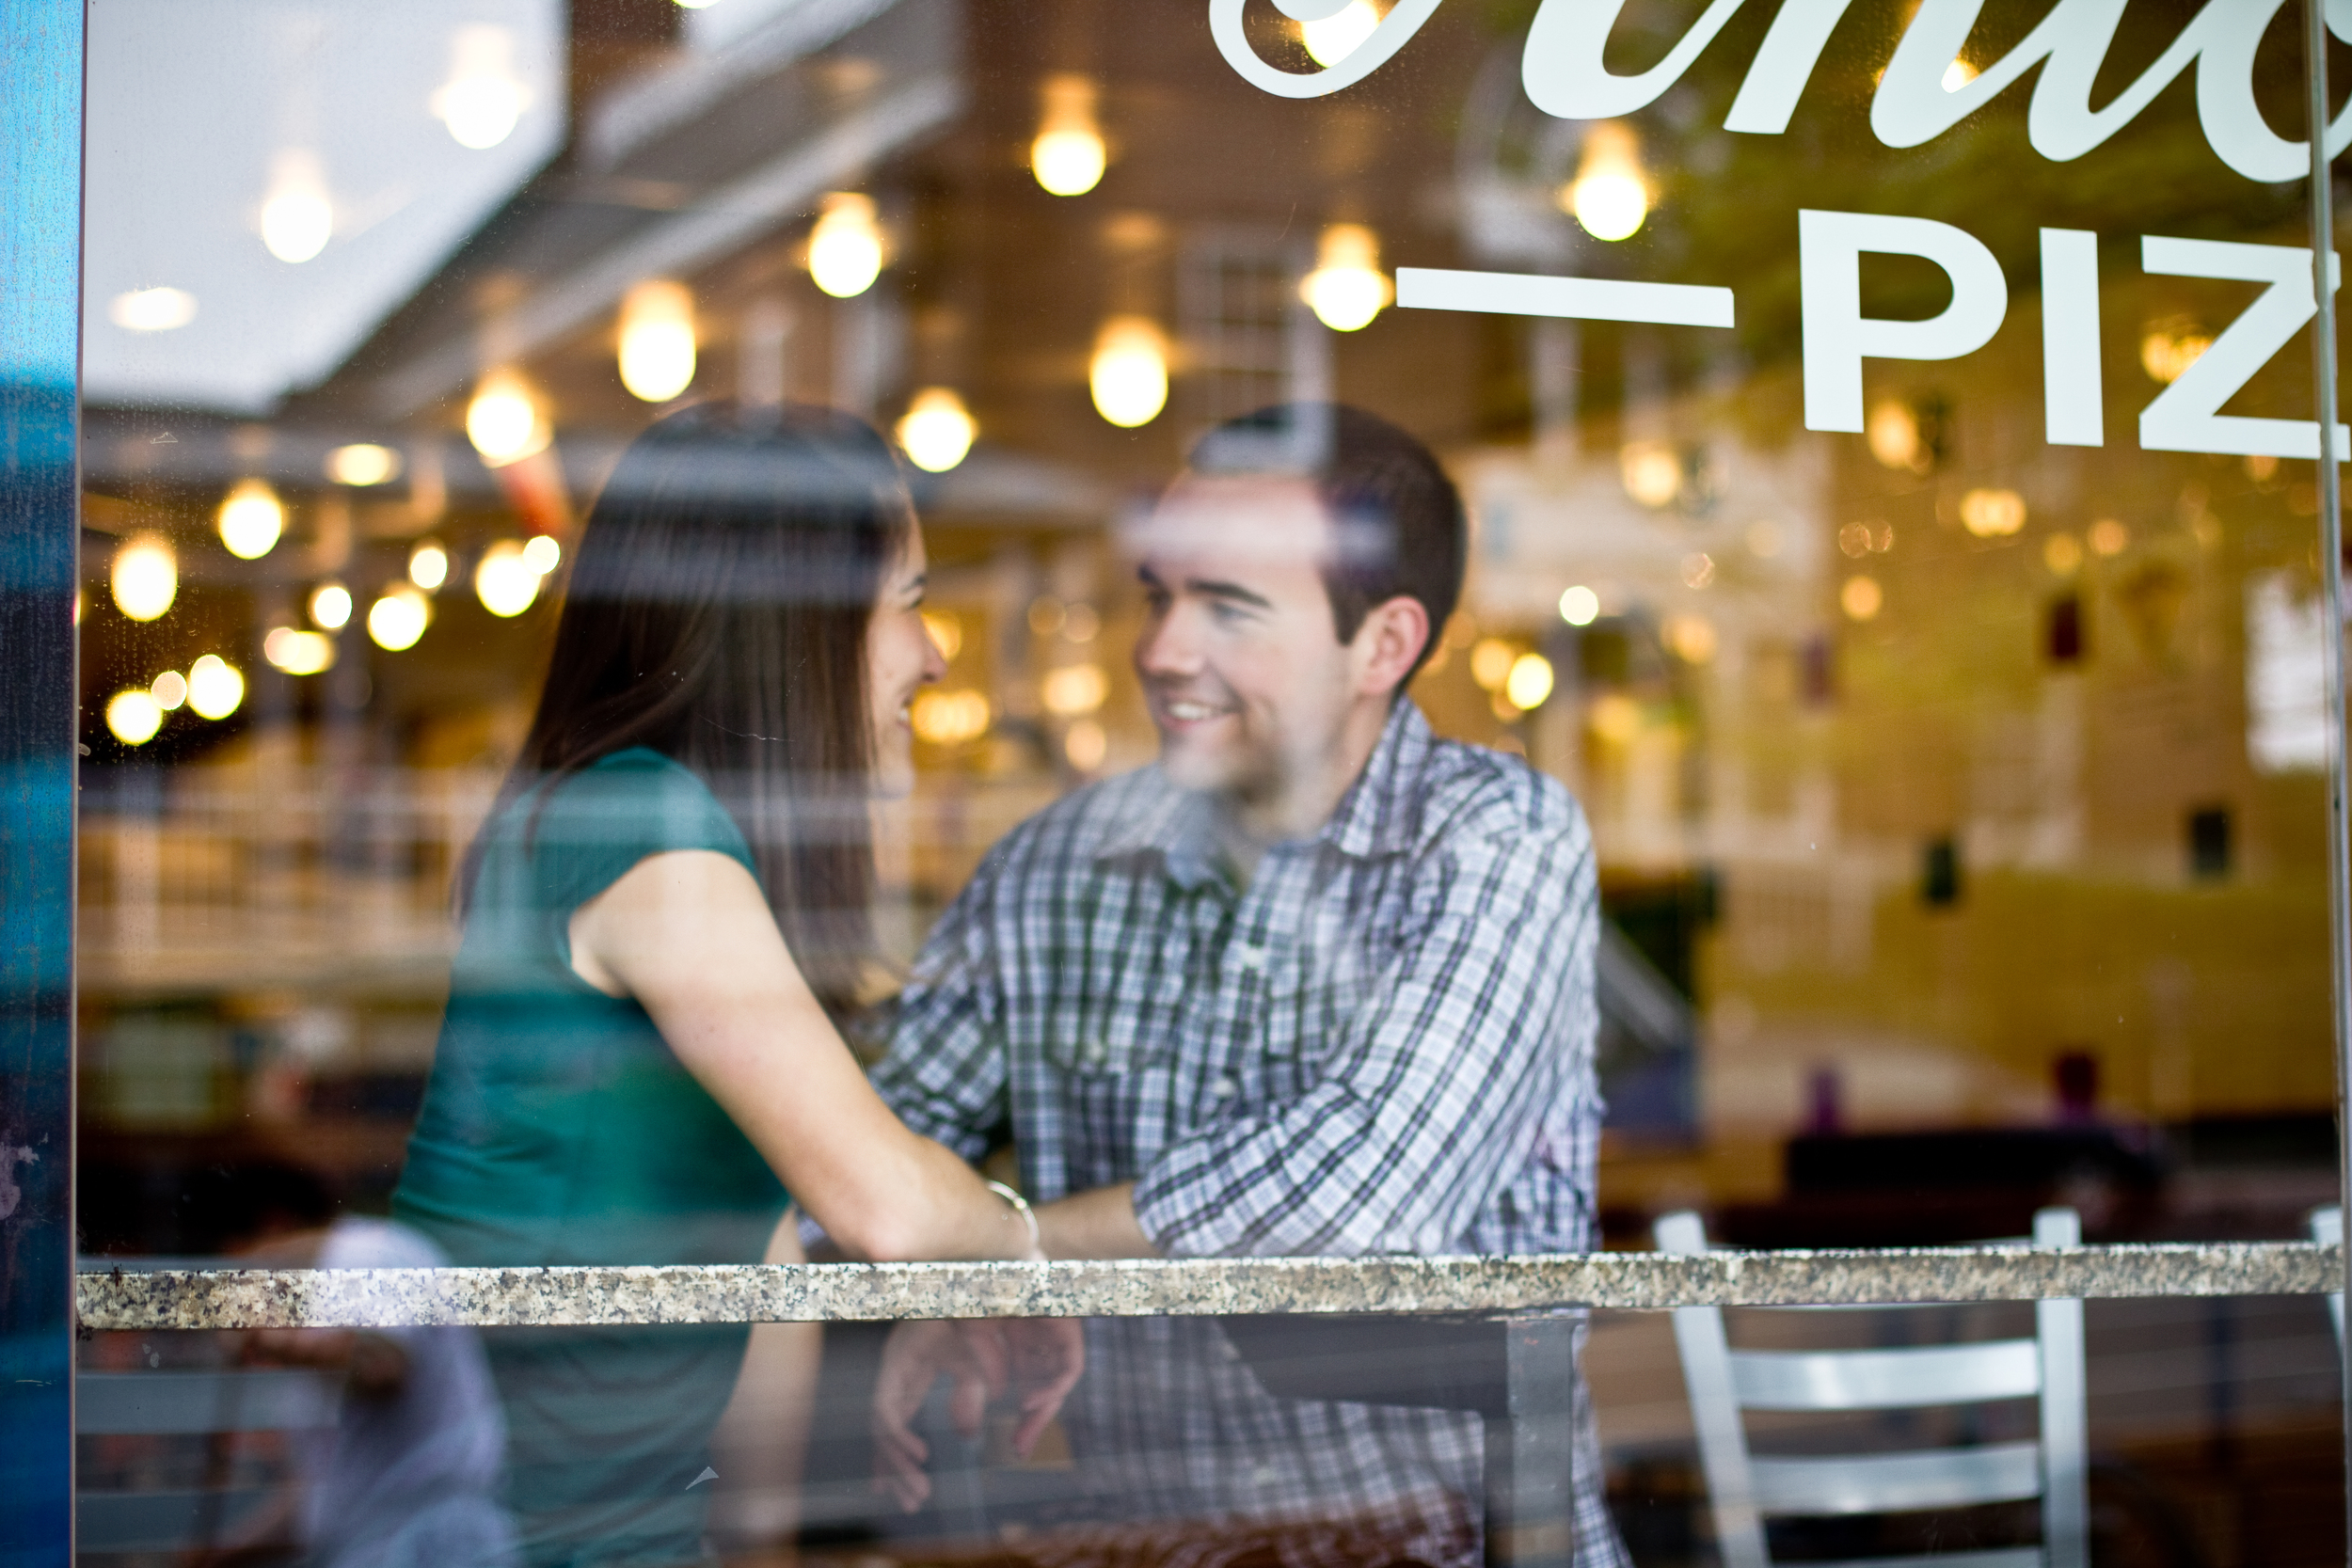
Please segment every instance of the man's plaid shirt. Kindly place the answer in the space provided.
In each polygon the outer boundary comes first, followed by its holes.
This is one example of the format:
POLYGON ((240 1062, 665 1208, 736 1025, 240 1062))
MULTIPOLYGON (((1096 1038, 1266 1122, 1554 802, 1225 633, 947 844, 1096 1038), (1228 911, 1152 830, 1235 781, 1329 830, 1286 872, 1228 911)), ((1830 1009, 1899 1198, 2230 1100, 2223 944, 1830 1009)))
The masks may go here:
MULTIPOLYGON (((1592 843, 1580 810, 1560 785, 1511 757, 1436 738, 1413 704, 1400 702, 1359 779, 1316 837, 1270 848, 1244 888, 1217 864, 1208 802, 1148 768, 1074 793, 1000 842, 931 935, 903 996, 876 1087, 911 1127, 974 1159, 1009 1133, 1018 1145, 1025 1190, 1039 1202, 1132 1180, 1140 1226, 1168 1257, 1582 1251, 1594 1237, 1595 1159, 1601 1112, 1593 1071, 1597 898, 1592 843)), ((1420 1518, 1477 1516, 1482 1435, 1474 1415, 1272 1398, 1208 1321, 1159 1319, 1090 1324, 1089 1373, 1064 1414, 1077 1456, 1127 1517, 1260 1519, 1348 1513, 1420 1518)), ((1578 1465, 1580 1564, 1625 1561, 1605 1513, 1588 1418, 1578 1465)), ((1475 1533, 1430 1546, 1427 1560, 1475 1560, 1475 1533)))

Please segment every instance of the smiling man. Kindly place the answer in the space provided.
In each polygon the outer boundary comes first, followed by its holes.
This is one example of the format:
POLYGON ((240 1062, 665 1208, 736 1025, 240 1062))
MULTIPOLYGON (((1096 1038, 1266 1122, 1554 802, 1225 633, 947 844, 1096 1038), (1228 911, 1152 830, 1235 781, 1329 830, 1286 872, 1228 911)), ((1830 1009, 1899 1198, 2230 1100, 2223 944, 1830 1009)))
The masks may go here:
MULTIPOLYGON (((1162 740, 1158 764, 1075 793, 1008 835, 936 928, 903 999, 877 1086, 911 1126, 974 1158, 1010 1136, 1050 1253, 1058 1258, 1500 1253, 1585 1249, 1594 1240, 1596 880, 1589 832, 1567 793, 1515 758, 1437 738, 1404 689, 1456 605, 1467 529, 1459 495, 1426 449, 1390 423, 1344 406, 1272 409, 1214 431, 1131 542, 1149 611, 1134 658, 1162 740), (1286 467, 1273 458, 1305 445, 1321 460, 1286 467)), ((1207 1320, 1141 1319, 1089 1324, 1089 1371, 1064 1414, 1088 1492, 1119 1520, 1155 1529, 1276 1530, 1283 1561, 1477 1562, 1482 1435, 1474 1414, 1274 1398, 1207 1320)), ((1587 1418, 1578 1445, 1578 1563, 1603 1568, 1627 1560, 1601 1501, 1598 1454, 1587 1418)))

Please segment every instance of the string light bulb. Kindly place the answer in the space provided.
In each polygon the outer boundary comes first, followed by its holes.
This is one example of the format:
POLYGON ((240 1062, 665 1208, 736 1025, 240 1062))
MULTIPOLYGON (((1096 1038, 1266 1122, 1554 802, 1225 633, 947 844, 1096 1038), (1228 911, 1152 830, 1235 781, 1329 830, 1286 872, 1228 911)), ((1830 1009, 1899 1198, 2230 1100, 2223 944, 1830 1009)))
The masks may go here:
POLYGON ((427 107, 460 146, 476 150, 496 147, 511 135, 531 100, 529 89, 514 71, 514 35, 506 28, 485 24, 470 24, 458 28, 453 38, 453 61, 450 78, 433 93, 427 107))
POLYGON ((326 631, 339 630, 348 624, 354 606, 352 594, 342 583, 331 579, 316 586, 308 597, 306 610, 313 625, 326 631))
POLYGON ((152 738, 162 726, 165 712, 148 689, 135 688, 117 692, 108 702, 104 710, 104 721, 109 730, 119 742, 132 747, 141 746, 152 738))
POLYGON ((110 587, 114 602, 122 614, 135 621, 152 622, 167 612, 177 594, 176 555, 170 543, 159 533, 138 533, 117 549, 110 569, 110 587))
POLYGON ((1395 297, 1390 278, 1379 268, 1378 242, 1372 229, 1359 224, 1338 223, 1326 226, 1319 238, 1317 267, 1301 281, 1300 295, 1326 326, 1338 331, 1356 331, 1370 324, 1395 297))
POLYGON ((337 657, 337 643, 335 639, 324 633, 279 626, 269 630, 264 637, 262 645, 263 658, 274 667, 289 674, 300 676, 319 673, 332 667, 337 657))
POLYGON ((1150 422, 1165 408, 1168 393, 1168 351, 1166 337, 1156 324, 1142 315, 1122 315, 1106 321, 1098 334, 1089 365, 1089 388, 1095 408, 1106 421, 1122 428, 1136 428, 1150 422))
POLYGON ((1075 197, 1092 190, 1104 176, 1108 152, 1096 118, 1097 89, 1090 78, 1075 73, 1057 73, 1047 78, 1041 89, 1042 108, 1040 130, 1031 146, 1031 169, 1041 188, 1058 197, 1075 197))
POLYGON ((388 589, 369 609, 366 624, 370 639, 387 651, 399 652, 413 646, 421 638, 431 621, 431 601, 421 590, 405 582, 388 589))
POLYGON ((502 619, 519 615, 534 602, 542 587, 542 574, 532 565, 521 542, 502 539, 485 550, 473 578, 477 598, 489 612, 502 619))
POLYGON ((1650 208, 1650 190, 1640 162, 1639 145, 1631 131, 1616 121, 1602 120, 1587 130, 1576 177, 1563 193, 1563 204, 1593 237, 1607 242, 1622 241, 1639 230, 1650 208))
POLYGON ((197 658, 191 665, 186 677, 188 707, 202 719, 215 721, 227 718, 241 705, 246 685, 241 672, 215 655, 207 654, 197 658))
POLYGON ((283 534, 286 508, 269 483, 259 478, 245 478, 230 487, 216 513, 216 529, 226 548, 240 560, 256 560, 267 555, 283 534))
POLYGON ((269 185, 259 214, 262 243, 273 256, 284 262, 299 264, 314 258, 326 247, 333 233, 333 210, 326 187, 323 165, 315 153, 303 149, 286 149, 274 155, 269 185))
POLYGON ((466 409, 467 436, 485 464, 496 469, 546 450, 553 433, 533 388, 516 372, 501 368, 484 375, 466 409))
POLYGON ((1522 711, 1531 711, 1540 706, 1549 696, 1554 687, 1555 675, 1550 662, 1540 654, 1531 652, 1518 656, 1508 670, 1502 687, 1503 694, 1512 705, 1522 711))
POLYGON ((975 439, 977 426, 960 396, 950 388, 933 387, 917 392, 895 429, 899 443, 913 464, 927 471, 936 473, 953 469, 964 460, 975 439))
POLYGON ((418 544, 411 551, 407 567, 408 579, 418 587, 429 593, 439 589, 447 579, 449 562, 447 548, 436 541, 428 540, 418 544))
POLYGON ((398 476, 402 467, 401 454, 393 449, 373 443, 355 443, 336 448, 328 453, 325 466, 326 476, 335 483, 356 487, 368 487, 387 483, 398 476))
POLYGON ((621 309, 618 356, 619 376, 629 393, 643 401, 657 404, 669 402, 682 393, 693 380, 696 365, 696 339, 692 294, 684 285, 670 280, 647 279, 629 288, 621 309))
POLYGON ((857 193, 834 193, 825 197, 821 212, 809 239, 808 268, 813 281, 827 294, 839 298, 855 297, 870 287, 880 274, 884 246, 872 198, 857 193))

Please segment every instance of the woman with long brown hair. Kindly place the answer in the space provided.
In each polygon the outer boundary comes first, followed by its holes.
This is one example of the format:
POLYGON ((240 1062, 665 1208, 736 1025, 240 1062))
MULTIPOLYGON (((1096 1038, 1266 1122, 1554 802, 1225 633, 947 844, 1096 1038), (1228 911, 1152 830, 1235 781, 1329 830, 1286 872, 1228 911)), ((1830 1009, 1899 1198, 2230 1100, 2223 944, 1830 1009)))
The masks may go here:
MULTIPOLYGON (((463 934, 437 1058, 393 1209, 463 1265, 682 1264, 799 1260, 787 1204, 797 1203, 850 1255, 874 1259, 1034 1257, 1036 1226, 1023 1204, 900 1123, 874 1095, 842 1037, 871 953, 869 797, 912 785, 911 699, 944 668, 920 617, 926 568, 922 538, 891 450, 861 420, 814 408, 754 411, 708 404, 655 423, 621 457, 578 543, 542 697, 516 766, 460 873, 463 934)), ((745 1327, 697 1327, 508 1331, 489 1338, 510 1433, 507 1495, 532 1565, 698 1561, 708 1441, 745 1358, 745 1327)), ((1077 1373, 1068 1358, 1028 1392, 1032 1432, 1077 1373)))

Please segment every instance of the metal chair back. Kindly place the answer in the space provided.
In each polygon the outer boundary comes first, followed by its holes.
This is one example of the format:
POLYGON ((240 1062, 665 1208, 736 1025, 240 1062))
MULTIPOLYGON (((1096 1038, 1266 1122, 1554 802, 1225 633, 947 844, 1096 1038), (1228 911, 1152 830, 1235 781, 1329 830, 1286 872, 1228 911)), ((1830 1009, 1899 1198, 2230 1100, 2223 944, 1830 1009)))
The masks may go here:
MULTIPOLYGON (((212 1446, 237 1434, 331 1430, 338 1423, 342 1380, 319 1371, 284 1369, 223 1369, 192 1370, 85 1371, 76 1376, 76 1426, 79 1436, 202 1439, 212 1446)), ((228 1484, 228 1476, 207 1476, 220 1484, 83 1490, 76 1498, 77 1539, 85 1553, 187 1551, 219 1546, 236 1538, 245 1523, 281 1496, 282 1487, 228 1484)), ((199 1467, 209 1472, 223 1466, 207 1463, 199 1467)))
MULTIPOLYGON (((1792 1352, 1731 1349, 1721 1307, 1678 1307, 1674 1323, 1724 1568, 1772 1568, 1763 1522, 1769 1516, 1869 1514, 2040 1498, 2042 1516, 2042 1546, 1875 1560, 1869 1568, 2088 1568, 2083 1305, 2065 1300, 2038 1302, 2035 1338, 1888 1349, 1792 1352), (2026 1398, 2040 1400, 2039 1440, 1914 1451, 1804 1457, 1758 1456, 1750 1451, 1741 1411, 1857 1411, 1947 1405, 2026 1398)), ((1660 1250, 1686 1255, 1709 1250, 1701 1217, 1685 1211, 1661 1217, 1654 1229, 1660 1250)), ((2058 1247, 2080 1244, 2079 1219, 2072 1209, 2048 1209, 2037 1213, 2030 1246, 2058 1247)))

